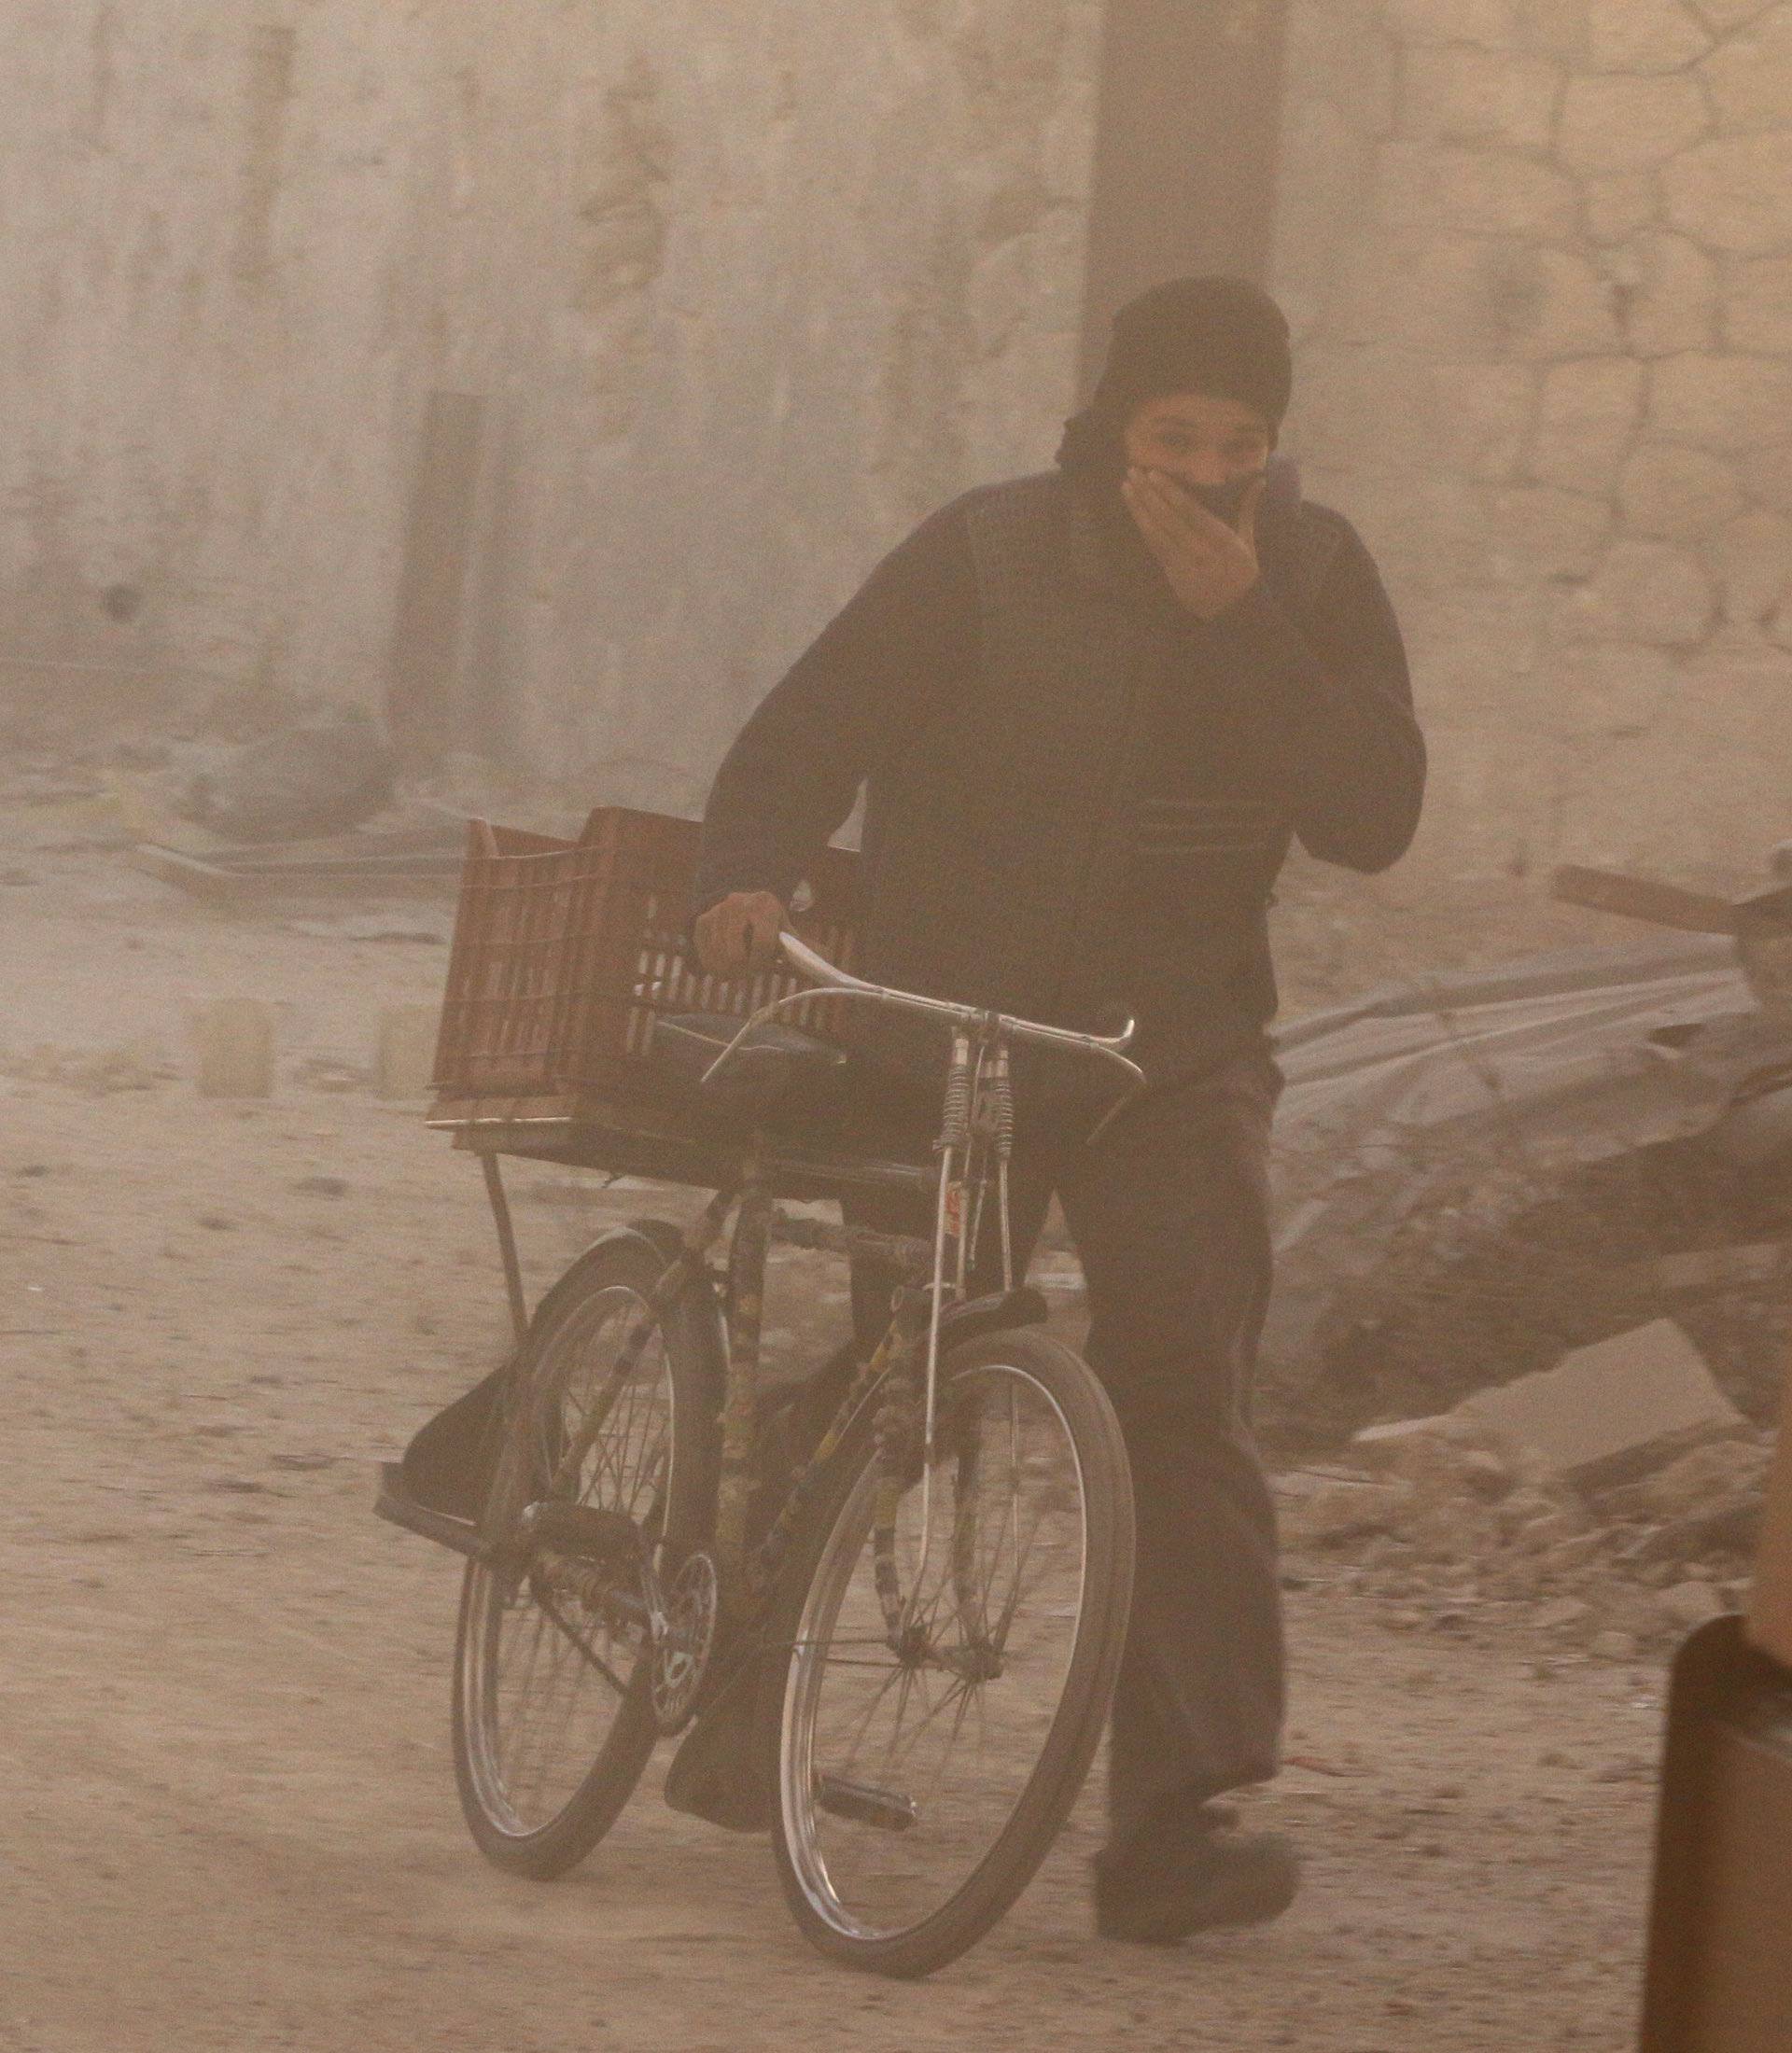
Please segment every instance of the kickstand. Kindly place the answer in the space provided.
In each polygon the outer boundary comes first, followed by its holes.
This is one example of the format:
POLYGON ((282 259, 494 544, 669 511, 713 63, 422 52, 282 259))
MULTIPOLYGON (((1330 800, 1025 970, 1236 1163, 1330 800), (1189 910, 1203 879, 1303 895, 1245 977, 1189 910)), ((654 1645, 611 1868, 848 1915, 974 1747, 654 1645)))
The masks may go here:
POLYGON ((498 1238, 513 1327, 519 1350, 526 1340, 529 1318, 524 1289, 513 1223, 497 1153, 483 1152, 481 1158, 488 1196, 498 1238))

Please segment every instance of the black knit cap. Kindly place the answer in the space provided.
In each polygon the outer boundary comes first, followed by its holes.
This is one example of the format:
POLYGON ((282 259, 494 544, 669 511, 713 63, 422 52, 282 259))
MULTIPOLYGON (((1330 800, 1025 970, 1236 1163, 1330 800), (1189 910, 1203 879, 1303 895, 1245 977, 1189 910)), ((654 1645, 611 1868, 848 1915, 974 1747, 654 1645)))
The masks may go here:
POLYGON ((1289 326, 1272 298, 1250 281, 1219 274, 1167 280, 1128 301, 1116 314, 1105 365, 1087 409, 1069 423, 1058 461, 1069 469, 1113 468, 1120 431, 1132 412, 1147 400, 1184 390, 1235 399, 1261 413, 1274 439, 1289 402, 1293 382, 1289 326))

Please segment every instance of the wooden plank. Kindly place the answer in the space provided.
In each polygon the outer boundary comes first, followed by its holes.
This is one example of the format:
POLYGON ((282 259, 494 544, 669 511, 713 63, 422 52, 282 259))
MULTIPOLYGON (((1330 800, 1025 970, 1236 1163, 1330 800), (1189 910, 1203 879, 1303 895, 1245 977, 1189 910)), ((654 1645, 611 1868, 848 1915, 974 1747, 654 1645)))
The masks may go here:
POLYGON ((129 859, 134 867, 215 904, 237 906, 287 887, 318 884, 385 884, 445 880, 459 877, 465 859, 457 852, 443 849, 343 854, 330 857, 267 859, 232 850, 230 855, 203 858, 158 844, 144 843, 133 848, 129 859))
POLYGON ((439 849, 387 852, 361 852, 326 857, 287 858, 271 860, 246 857, 207 866, 232 878, 265 883, 287 879, 301 883, 309 878, 362 877, 375 880, 387 877, 458 877, 465 863, 461 852, 439 849))
POLYGON ((1687 932, 1728 934, 1735 932, 1734 912, 1730 901, 1670 884, 1578 865, 1558 867, 1552 877, 1551 895, 1561 901, 1687 932))
POLYGON ((196 857, 152 844, 142 844, 132 849, 129 859, 133 867, 206 901, 220 905, 239 905, 254 889, 231 873, 196 857))
MULTIPOLYGON (((285 863, 369 856, 386 858, 403 855, 466 855, 468 817, 443 812, 441 817, 403 826, 365 830, 288 841, 224 842, 214 836, 208 847, 194 850, 220 865, 285 863)), ((175 845, 163 837, 158 837, 161 845, 175 845)))

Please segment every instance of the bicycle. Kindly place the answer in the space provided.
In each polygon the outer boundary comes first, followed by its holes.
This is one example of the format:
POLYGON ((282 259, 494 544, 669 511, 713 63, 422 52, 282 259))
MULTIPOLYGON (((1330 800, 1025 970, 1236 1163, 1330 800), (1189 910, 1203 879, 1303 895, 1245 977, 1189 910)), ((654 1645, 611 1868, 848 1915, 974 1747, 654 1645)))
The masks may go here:
POLYGON ((1126 1453, 1110 1402, 1087 1364, 1043 1329, 1045 1301, 1016 1280, 1008 1210, 1015 1043, 1029 1043, 1140 1071, 1123 1054, 1132 1034, 1085 1035, 875 985, 844 972, 787 933, 784 958, 813 984, 739 1017, 660 1018, 653 1058, 718 1104, 736 1167, 688 1229, 646 1220, 604 1235, 545 1295, 506 1375, 498 1451, 466 1567, 455 1658, 453 1745, 461 1803, 476 1843, 497 1866, 545 1879, 586 1856, 618 1818, 657 1743, 733 1697, 767 1805, 779 1881, 799 1927, 829 1958, 896 1976, 923 1976, 957 1958, 994 1924, 1031 1879, 1087 1776, 1124 1650, 1133 1568, 1133 1505, 1126 1453), (760 1331, 767 1253, 777 1242, 878 1263, 898 1278, 889 1321, 786 1483, 764 1482, 760 1331), (789 1140, 779 1111, 826 1096, 851 1065, 838 1045, 782 1024, 777 1014, 821 999, 882 1007, 933 1020, 951 1035, 933 1166, 839 1147, 834 1126, 819 1148, 789 1140), (778 1199, 857 1189, 902 1190, 933 1209, 930 1238, 791 1215, 778 1199), (1000 1236, 1001 1292, 969 1295, 975 1249, 989 1231, 1000 1236))

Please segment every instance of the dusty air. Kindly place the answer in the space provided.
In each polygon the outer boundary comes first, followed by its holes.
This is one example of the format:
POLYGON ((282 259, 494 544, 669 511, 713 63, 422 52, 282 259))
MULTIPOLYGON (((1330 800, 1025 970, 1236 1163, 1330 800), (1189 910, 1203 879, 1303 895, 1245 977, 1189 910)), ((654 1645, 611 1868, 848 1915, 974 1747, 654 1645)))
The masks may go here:
POLYGON ((0 361, 0 1348, 10 1401, 0 2047, 23 2053, 564 2048, 1283 2048, 1351 2053, 1776 2053, 1792 2045, 1792 1456, 1779 1444, 1792 1363, 1792 0, 511 0, 511 5, 63 0, 0 19, 0 174, 9 256, 0 361))

